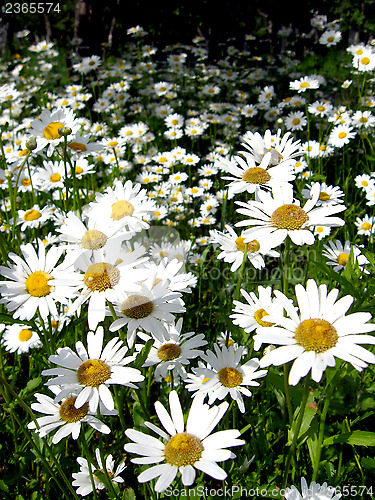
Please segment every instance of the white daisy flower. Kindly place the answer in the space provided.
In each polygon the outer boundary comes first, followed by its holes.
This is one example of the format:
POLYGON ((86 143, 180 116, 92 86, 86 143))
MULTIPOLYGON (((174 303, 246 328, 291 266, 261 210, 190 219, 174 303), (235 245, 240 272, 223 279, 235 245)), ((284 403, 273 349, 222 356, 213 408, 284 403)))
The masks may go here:
POLYGON ((118 318, 110 326, 109 330, 113 332, 127 325, 127 341, 129 346, 133 345, 137 329, 141 328, 152 335, 156 339, 162 341, 167 332, 165 323, 172 324, 175 320, 174 313, 181 313, 185 312, 185 308, 180 300, 182 295, 177 292, 172 292, 168 287, 168 281, 158 281, 154 275, 143 282, 138 293, 122 293, 117 301, 114 302, 114 308, 118 318))
POLYGON ((67 250, 92 251, 103 249, 104 252, 113 242, 113 238, 118 236, 121 241, 128 240, 134 236, 134 232, 130 231, 121 231, 124 227, 113 222, 99 218, 99 214, 93 215, 90 211, 84 222, 74 214, 71 210, 61 222, 61 226, 56 228, 56 231, 60 233, 59 240, 68 244, 61 246, 67 250))
MULTIPOLYGON (((164 378, 171 372, 176 376, 186 377, 186 373, 185 366, 190 364, 190 360, 200 356, 204 353, 199 348, 207 344, 203 334, 196 334, 192 332, 181 334, 183 320, 181 317, 176 324, 167 325, 167 335, 163 337, 162 341, 156 339, 143 366, 143 367, 156 366, 154 375, 155 379, 164 378)), ((141 333, 137 335, 146 342, 152 337, 141 333)), ((143 344, 135 347, 141 350, 144 346, 143 344)))
MULTIPOLYGON (((245 248, 245 243, 242 235, 238 236, 236 232, 227 224, 225 227, 226 232, 222 232, 215 230, 210 230, 210 241, 214 244, 220 245, 221 251, 217 257, 219 259, 223 259, 224 261, 232 264, 230 269, 233 273, 240 267, 243 261, 245 248)), ((247 250, 247 258, 256 269, 264 268, 265 264, 263 257, 265 255, 272 257, 280 257, 279 253, 270 249, 265 240, 257 240, 255 239, 248 243, 247 250)))
POLYGON ((155 487, 155 492, 161 492, 167 489, 175 478, 178 472, 180 472, 184 486, 189 486, 193 484, 196 476, 196 470, 203 472, 218 480, 224 480, 228 474, 216 463, 235 458, 234 454, 226 448, 245 444, 244 440, 238 439, 241 433, 237 430, 224 430, 211 434, 224 415, 229 405, 225 402, 217 406, 210 407, 203 403, 204 395, 199 395, 193 400, 185 426, 181 405, 176 391, 171 391, 169 397, 170 415, 160 402, 155 402, 155 410, 165 430, 163 430, 151 423, 145 422, 146 426, 156 433, 162 440, 156 438, 133 429, 129 429, 125 431, 126 436, 134 442, 124 445, 124 450, 141 456, 130 461, 136 464, 158 464, 143 471, 138 477, 138 481, 142 483, 158 478, 155 487))
POLYGON ((360 249, 356 246, 351 244, 349 240, 345 241, 344 245, 338 240, 335 241, 337 242, 329 241, 329 245, 323 245, 326 250, 323 250, 322 255, 328 259, 327 265, 332 265, 335 272, 337 272, 345 268, 350 256, 351 251, 353 251, 354 260, 357 261, 358 265, 362 267, 369 262, 365 256, 361 254, 360 249))
POLYGON ((100 193, 96 193, 96 200, 90 204, 93 214, 99 214, 101 218, 105 218, 114 221, 118 221, 122 224, 125 222, 129 230, 138 231, 149 228, 149 224, 143 220, 155 211, 155 202, 148 199, 145 189, 141 189, 141 184, 134 184, 129 180, 123 184, 119 181, 116 182, 114 189, 108 187, 104 194, 100 193))
POLYGON ((305 90, 315 89, 319 88, 319 80, 315 78, 312 78, 308 76, 306 76, 299 79, 300 80, 295 80, 289 84, 289 88, 298 92, 299 93, 307 91, 305 90))
MULTIPOLYGON (((342 197, 344 196, 344 192, 337 186, 326 185, 328 184, 324 183, 319 184, 320 188, 320 192, 318 200, 315 206, 330 206, 335 205, 339 203, 343 203, 342 197)), ((306 189, 302 189, 302 195, 305 199, 309 199, 313 196, 311 194, 314 183, 311 185, 306 185, 306 189)))
POLYGON ((357 131, 353 131, 353 128, 346 124, 341 124, 334 127, 331 132, 329 136, 328 143, 334 147, 340 148, 349 143, 351 139, 355 137, 357 131))
POLYGON ((88 301, 88 320, 89 328, 94 330, 100 321, 104 320, 106 313, 106 302, 115 303, 122 291, 135 292, 140 288, 138 282, 144 279, 146 274, 142 269, 138 269, 135 267, 148 258, 142 256, 146 250, 140 246, 129 252, 122 250, 119 245, 117 238, 106 250, 102 249, 92 251, 88 250, 77 257, 77 252, 68 253, 64 262, 73 265, 74 269, 58 274, 62 281, 68 283, 80 292, 78 296, 69 309, 69 316, 78 311, 79 315, 82 304, 88 301))
POLYGON ((367 323, 371 318, 371 314, 367 312, 359 312, 346 315, 354 299, 348 295, 336 301, 340 290, 334 289, 327 293, 327 286, 323 284, 318 287, 314 279, 309 279, 306 288, 299 284, 295 286, 295 291, 299 308, 299 315, 291 304, 289 299, 280 291, 274 291, 275 295, 281 300, 288 316, 276 315, 270 315, 270 320, 277 325, 267 328, 259 328, 254 338, 258 347, 264 343, 282 346, 267 353, 260 361, 260 367, 266 367, 271 365, 278 366, 294 360, 289 375, 289 384, 294 386, 311 370, 312 379, 319 383, 326 368, 335 366, 335 356, 350 363, 359 371, 367 367, 369 363, 375 363, 375 355, 357 344, 375 344, 375 336, 362 334, 375 330, 375 324, 367 323))
POLYGON ((40 208, 39 205, 35 205, 27 210, 18 210, 18 218, 17 223, 20 227, 21 232, 23 232, 28 228, 38 228, 45 225, 52 217, 53 213, 51 207, 47 206, 40 208))
MULTIPOLYGON (((95 413, 89 411, 89 405, 86 403, 78 409, 75 406, 77 395, 72 395, 63 399, 61 403, 56 403, 51 397, 38 393, 34 395, 39 403, 32 403, 31 407, 33 411, 47 415, 36 419, 38 429, 34 421, 30 422, 27 427, 37 432, 40 438, 44 437, 57 429, 52 439, 52 443, 56 444, 66 437, 71 434, 74 440, 78 439, 81 429, 81 423, 87 423, 97 431, 108 435, 111 431, 109 427, 96 418, 95 413)), ((58 395, 60 390, 58 388, 52 387, 54 393, 58 395)))
POLYGON ((10 252, 9 257, 15 264, 8 261, 8 267, 0 266, 0 274, 8 279, 0 282, 0 292, 2 296, 1 303, 6 303, 8 311, 13 312, 13 317, 23 320, 29 320, 33 318, 38 310, 42 318, 46 319, 50 313, 55 318, 58 314, 55 301, 66 304, 69 298, 74 297, 74 292, 69 284, 65 284, 56 279, 59 271, 64 273, 64 265, 57 265, 63 250, 55 246, 50 248, 47 253, 42 241, 38 239, 38 255, 31 243, 21 245, 20 249, 24 259, 10 252))
POLYGON ((9 352, 16 352, 18 355, 29 352, 29 350, 34 348, 38 348, 42 346, 38 333, 34 331, 27 326, 19 323, 15 323, 11 325, 8 325, 2 335, 1 341, 4 346, 5 350, 9 352))
POLYGON ((111 384, 118 384, 137 389, 133 382, 141 382, 145 378, 138 369, 125 366, 134 360, 134 356, 125 357, 128 349, 118 337, 113 337, 103 349, 104 330, 100 326, 96 332, 89 332, 87 336, 87 351, 81 341, 76 343, 76 353, 69 347, 59 348, 56 355, 49 356, 49 361, 58 367, 42 371, 43 376, 57 376, 47 381, 46 386, 57 385, 61 386, 62 390, 55 398, 55 403, 68 396, 73 392, 78 395, 74 403, 74 408, 79 409, 88 403, 90 411, 96 412, 100 401, 108 411, 114 410, 114 402, 108 387, 111 384))
POLYGON ((308 488, 305 478, 301 478, 301 494, 295 486, 293 486, 290 488, 286 488, 285 493, 285 500, 338 500, 342 497, 341 493, 336 494, 336 487, 327 486, 326 482, 321 485, 313 481, 308 488))
POLYGON ((51 111, 46 109, 42 112, 40 116, 34 120, 30 125, 29 133, 36 137, 40 137, 40 142, 44 147, 48 145, 55 146, 59 143, 62 137, 59 133, 59 129, 66 127, 71 129, 72 133, 74 133, 80 128, 80 124, 73 111, 66 107, 57 109, 51 111))
POLYGON ((96 152, 103 150, 103 144, 96 142, 90 142, 91 136, 89 135, 85 135, 78 131, 73 138, 70 138, 67 145, 69 149, 68 150, 72 155, 73 158, 79 157, 83 157, 96 152))
POLYGON ((275 135, 268 128, 265 132, 263 138, 258 132, 254 133, 249 130, 243 137, 244 142, 242 144, 250 153, 256 163, 260 164, 267 153, 271 152, 271 158, 269 162, 269 166, 275 166, 281 163, 286 162, 302 154, 300 141, 294 141, 290 132, 288 132, 281 137, 281 130, 280 128, 275 135))
POLYGON ((251 218, 239 222, 235 226, 254 226, 243 231, 244 242, 248 242, 257 239, 266 239, 272 248, 277 247, 289 236, 296 245, 313 244, 315 240, 314 233, 309 229, 317 225, 335 227, 344 225, 344 221, 337 217, 330 217, 334 214, 343 211, 347 208, 342 205, 316 207, 320 193, 320 183, 315 183, 311 190, 311 196, 302 209, 298 200, 293 199, 293 187, 288 184, 273 190, 272 194, 264 191, 259 191, 257 201, 241 202, 235 202, 243 208, 236 209, 238 212, 251 218))
MULTIPOLYGON (((241 365, 241 362, 244 352, 244 347, 241 346, 236 349, 233 345, 228 347, 224 346, 220 349, 217 344, 214 344, 215 353, 209 350, 205 354, 200 357, 208 363, 208 368, 198 368, 194 370, 195 376, 202 374, 206 381, 201 385, 199 389, 204 395, 208 395, 208 403, 211 404, 217 399, 223 400, 229 394, 233 400, 235 400, 241 412, 245 413, 245 407, 242 395, 248 397, 252 397, 252 392, 245 386, 257 386, 261 385, 255 379, 261 378, 267 375, 267 370, 256 371, 259 367, 259 360, 254 358, 241 365)), ((195 396, 199 393, 195 393, 195 396)))
POLYGON ((363 218, 357 217, 356 220, 355 224, 357 228, 357 231, 359 235, 363 235, 370 236, 375 230, 375 218, 366 214, 363 218))
POLYGON ((78 473, 73 473, 72 476, 74 480, 72 483, 73 486, 78 487, 76 493, 82 496, 86 496, 91 493, 92 493, 93 489, 91 478, 93 478, 94 486, 96 490, 101 490, 105 488, 105 484, 98 478, 95 472, 99 471, 105 474, 104 469, 107 470, 110 480, 114 483, 122 483, 125 481, 119 476, 126 468, 124 462, 120 463, 115 470, 114 467, 114 461, 111 454, 106 458, 104 467, 100 454, 100 450, 96 448, 95 453, 97 463, 97 467, 90 463, 84 457, 78 457, 77 461, 80 466, 80 469, 78 473), (91 474, 89 473, 91 468, 91 474))
POLYGON ((248 153, 244 152, 239 152, 244 156, 235 156, 230 160, 220 157, 215 163, 215 167, 219 168, 224 172, 231 174, 230 176, 222 176, 223 179, 232 181, 227 186, 231 194, 236 194, 244 192, 253 193, 257 192, 260 188, 271 188, 275 185, 279 185, 288 182, 292 182, 295 178, 294 168, 291 162, 283 162, 273 166, 271 165, 272 156, 272 152, 267 152, 262 159, 259 165, 256 164, 252 156, 248 153))
POLYGON ((258 287, 258 297, 254 291, 249 293, 245 290, 241 288, 241 294, 247 302, 247 304, 236 300, 233 301, 234 306, 233 313, 229 316, 232 320, 234 325, 237 325, 243 328, 246 333, 250 333, 260 327, 269 327, 274 326, 274 323, 268 321, 268 317, 271 312, 282 313, 282 304, 276 298, 272 297, 272 287, 264 287, 260 285, 258 287))

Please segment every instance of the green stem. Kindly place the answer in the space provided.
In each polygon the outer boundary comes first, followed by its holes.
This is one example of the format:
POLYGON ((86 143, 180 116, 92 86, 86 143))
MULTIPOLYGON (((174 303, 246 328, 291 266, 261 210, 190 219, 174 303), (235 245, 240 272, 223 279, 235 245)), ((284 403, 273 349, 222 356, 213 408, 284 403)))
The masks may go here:
POLYGON ((317 476, 318 474, 321 455, 323 442, 324 438, 324 432, 327 414, 332 395, 334 387, 332 380, 329 384, 324 405, 321 416, 320 421, 319 433, 317 446, 316 459, 313 472, 312 481, 316 481, 317 476))
POLYGON ((309 394, 310 384, 310 374, 308 374, 305 380, 303 397, 301 403, 300 409, 296 426, 291 446, 289 450, 285 466, 285 471, 283 484, 281 488, 285 489, 287 485, 290 466, 293 457, 296 449, 300 431, 302 424, 306 406, 309 394))
POLYGON ((234 299, 239 301, 240 296, 240 292, 241 286, 243 279, 243 277, 245 266, 247 255, 248 243, 245 244, 243 259, 241 266, 237 283, 235 291, 234 299))
POLYGON ((92 469, 93 461, 90 451, 89 451, 86 439, 85 434, 86 433, 82 432, 80 434, 80 440, 82 448, 83 451, 87 461, 88 465, 89 474, 94 496, 94 499, 96 500, 98 499, 97 492, 95 485, 92 469))

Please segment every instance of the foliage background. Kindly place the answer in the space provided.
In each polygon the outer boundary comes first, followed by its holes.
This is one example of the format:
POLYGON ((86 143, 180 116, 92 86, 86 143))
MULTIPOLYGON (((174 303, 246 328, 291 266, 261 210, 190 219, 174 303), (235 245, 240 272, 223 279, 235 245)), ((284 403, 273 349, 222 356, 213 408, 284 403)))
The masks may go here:
MULTIPOLYGON (((191 39, 200 34, 206 38, 211 49, 215 51, 221 43, 227 43, 229 38, 235 38, 234 42, 243 43, 244 35, 250 33, 271 35, 271 48, 277 49, 277 32, 281 26, 297 27, 300 33, 309 32, 311 12, 318 12, 331 18, 342 18, 343 36, 365 38, 375 30, 375 3, 371 0, 306 0, 302 2, 297 0, 282 2, 275 0, 207 0, 176 2, 175 0, 165 0, 158 2, 147 0, 108 0, 104 2, 96 0, 52 0, 54 7, 58 3, 60 12, 56 12, 51 9, 48 15, 27 13, 23 14, 5 13, 14 10, 5 6, 16 4, 17 0, 4 3, 0 20, 2 29, 8 41, 12 41, 14 33, 23 29, 29 29, 36 39, 42 39, 49 35, 62 47, 66 46, 74 34, 82 38, 81 55, 91 54, 99 51, 108 41, 110 31, 112 35, 111 45, 113 53, 120 52, 123 43, 127 38, 126 29, 139 24, 149 33, 151 39, 163 46, 170 43, 189 43, 191 39), (78 24, 77 12, 81 13, 78 24)), ((32 3, 31 0, 24 0, 20 3, 32 3)), ((38 0, 38 4, 49 4, 38 0)), ((16 51, 17 45, 10 46, 16 51)))

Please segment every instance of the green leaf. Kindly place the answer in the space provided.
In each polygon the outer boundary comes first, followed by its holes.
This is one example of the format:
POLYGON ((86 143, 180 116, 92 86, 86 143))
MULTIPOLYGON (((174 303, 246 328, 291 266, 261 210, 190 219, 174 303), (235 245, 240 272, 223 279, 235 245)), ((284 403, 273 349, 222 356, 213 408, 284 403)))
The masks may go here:
MULTIPOLYGON (((308 432, 310 428, 311 423, 315 416, 318 409, 314 399, 314 393, 310 391, 307 402, 303 417, 302 423, 299 434, 300 443, 304 442, 308 437, 308 432)), ((299 417, 300 407, 296 411, 294 415, 292 426, 288 433, 288 441, 287 445, 290 446, 292 442, 294 436, 298 418, 299 417)))
POLYGON ((0 488, 2 491, 9 492, 9 489, 8 484, 7 486, 3 480, 0 480, 0 488))
POLYGON ((319 427, 318 423, 316 419, 314 419, 311 423, 310 429, 308 430, 307 435, 307 444, 310 457, 313 468, 315 468, 317 460, 318 448, 318 435, 319 427))
POLYGON ((141 368, 145 362, 147 358, 152 346, 155 340, 151 339, 146 342, 146 343, 143 348, 139 353, 136 358, 134 362, 134 367, 137 368, 141 368))
POLYGON ((363 457, 361 461, 361 465, 364 466, 362 467, 373 472, 375 472, 375 459, 368 457, 363 457))
POLYGON ((339 435, 332 436, 324 440, 323 446, 328 446, 334 444, 346 443, 346 444, 362 446, 375 446, 375 433, 368 431, 361 431, 357 430, 355 431, 346 433, 339 435))
POLYGON ((131 488, 127 488, 123 493, 122 500, 136 500, 136 498, 134 490, 131 488))
MULTIPOLYGON (((13 316, 9 315, 5 313, 0 313, 0 323, 5 324, 10 324, 19 323, 21 322, 17 319, 14 319, 13 316)), ((24 320, 22 320, 22 324, 29 325, 27 326, 34 327, 34 325, 32 322, 24 320)))

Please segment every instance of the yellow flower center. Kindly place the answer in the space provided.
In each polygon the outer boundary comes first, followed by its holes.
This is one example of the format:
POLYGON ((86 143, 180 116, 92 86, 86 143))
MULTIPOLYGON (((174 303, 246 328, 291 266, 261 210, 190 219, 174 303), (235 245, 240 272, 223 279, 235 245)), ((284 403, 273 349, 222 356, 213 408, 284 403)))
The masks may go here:
POLYGON ((83 171, 83 169, 81 167, 77 166, 75 168, 75 174, 78 175, 82 173, 83 171))
POLYGON ((324 201, 328 201, 330 199, 330 195, 328 193, 324 192, 320 192, 319 199, 319 200, 324 201))
POLYGON ((359 121, 363 123, 364 123, 368 122, 368 118, 364 116, 360 117, 359 121))
POLYGON ((31 296, 38 297, 43 297, 49 294, 52 287, 48 285, 48 281, 53 278, 51 275, 43 271, 36 271, 28 276, 26 280, 26 290, 31 296))
POLYGON ((111 216, 113 220, 119 220, 127 216, 131 216, 133 214, 134 210, 134 209, 133 205, 129 202, 125 200, 119 200, 112 205, 112 211, 111 216))
POLYGON ((61 179, 61 175, 59 173, 55 173, 50 176, 50 181, 53 182, 59 182, 61 179))
POLYGON ((298 125, 300 123, 300 119, 299 118, 295 118, 292 120, 292 124, 294 125, 298 125))
POLYGON ((334 37, 332 36, 331 36, 327 38, 328 43, 329 42, 333 42, 334 41, 334 37))
POLYGON ((345 253, 340 253, 337 257, 337 261, 339 265, 341 265, 345 267, 347 263, 349 258, 349 254, 345 253))
POLYGON ((254 167, 245 171, 242 177, 243 180, 248 183, 255 184, 264 184, 270 180, 271 178, 270 174, 264 169, 259 167, 254 167))
POLYGON ((38 219, 41 217, 41 213, 37 210, 31 209, 24 214, 24 220, 27 221, 33 221, 38 219))
POLYGON ((303 82, 300 84, 300 88, 305 88, 309 87, 310 84, 307 82, 303 82))
POLYGON ((80 384, 87 386, 98 388, 98 387, 106 382, 111 376, 111 371, 109 367, 106 363, 101 360, 95 359, 89 359, 81 364, 77 371, 77 378, 80 384))
POLYGON ((154 309, 154 305, 152 301, 148 297, 141 295, 136 295, 136 294, 128 297, 123 303, 121 307, 122 313, 126 316, 133 319, 142 319, 147 317, 151 314, 154 309))
POLYGON ((321 112, 325 111, 325 107, 321 105, 318 105, 316 109, 321 112))
POLYGON ((338 138, 343 139, 347 136, 347 133, 343 131, 338 134, 338 138))
POLYGON ((79 421, 83 419, 87 415, 89 407, 87 402, 81 407, 77 409, 74 405, 77 397, 70 397, 61 404, 59 411, 60 418, 64 421, 68 423, 74 423, 79 421))
POLYGON ((62 123, 58 122, 51 122, 48 126, 44 128, 44 137, 48 140, 53 140, 61 138, 61 136, 58 131, 61 128, 65 126, 62 123))
POLYGON ((184 432, 174 435, 165 446, 164 453, 166 462, 178 467, 192 465, 200 459, 203 451, 203 446, 200 440, 195 435, 184 432))
POLYGON ((86 249, 91 250, 96 250, 103 247, 106 244, 107 240, 107 236, 103 233, 100 231, 95 229, 91 229, 84 234, 81 240, 81 246, 86 249))
POLYGON ((79 152, 83 152, 87 151, 87 148, 85 144, 73 141, 74 142, 69 143, 68 146, 68 147, 75 151, 79 152))
POLYGON ((23 149, 25 150, 20 151, 18 155, 20 157, 26 156, 29 152, 29 150, 27 149, 23 149))
POLYGON ((370 230, 372 226, 371 225, 369 222, 365 222, 361 224, 363 225, 361 226, 363 230, 370 230))
POLYGON ((295 341, 307 351, 314 351, 317 353, 322 353, 334 347, 337 343, 339 337, 336 330, 331 323, 323 319, 307 319, 300 323, 295 332, 295 341))
POLYGON ((365 57, 361 58, 361 64, 366 65, 368 65, 370 63, 370 59, 368 57, 365 57))
POLYGON ((25 342, 29 340, 32 336, 32 331, 28 329, 22 329, 19 333, 18 335, 19 339, 21 342, 25 342))
POLYGON ((174 343, 168 343, 159 347, 157 354, 160 360, 163 361, 170 361, 175 359, 179 357, 181 353, 181 349, 179 345, 174 343))
POLYGON ((242 373, 238 370, 234 368, 230 367, 226 367, 221 369, 218 373, 218 377, 222 385, 228 388, 232 388, 236 387, 242 383, 243 377, 242 373))
POLYGON ((120 273, 118 269, 114 266, 108 263, 101 262, 90 265, 86 272, 84 276, 84 282, 87 287, 92 291, 99 291, 101 292, 106 290, 112 288, 119 283, 120 277, 120 273))
POLYGON ((296 230, 301 229, 304 224, 309 220, 309 218, 305 211, 300 207, 296 205, 292 204, 285 204, 274 211, 271 216, 270 221, 272 225, 279 229, 296 230))
POLYGON ((270 315, 262 308, 258 310, 257 310, 254 315, 254 319, 256 320, 258 324, 264 327, 269 327, 274 326, 274 323, 263 321, 263 317, 268 316, 270 315))

